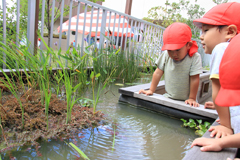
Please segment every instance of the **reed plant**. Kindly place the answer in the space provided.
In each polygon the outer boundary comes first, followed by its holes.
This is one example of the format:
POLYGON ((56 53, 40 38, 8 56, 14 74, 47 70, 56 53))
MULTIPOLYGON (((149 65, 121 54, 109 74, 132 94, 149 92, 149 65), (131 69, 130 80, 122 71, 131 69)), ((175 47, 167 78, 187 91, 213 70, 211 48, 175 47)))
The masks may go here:
POLYGON ((76 145, 71 142, 69 144, 65 142, 68 146, 72 148, 85 160, 90 160, 83 151, 80 150, 76 145))
POLYGON ((74 94, 79 87, 80 85, 81 87, 81 83, 79 83, 75 86, 73 88, 73 81, 71 77, 71 73, 68 73, 68 72, 60 62, 59 64, 62 69, 63 67, 62 72, 59 72, 61 76, 64 79, 63 83, 65 87, 66 96, 67 106, 66 105, 67 109, 67 113, 66 122, 67 123, 71 122, 71 117, 72 109, 74 105, 80 98, 77 98, 76 100, 76 94, 74 94))
MULTIPOLYGON (((19 94, 18 95, 19 87, 19 83, 17 84, 13 77, 17 78, 21 83, 20 84, 23 84, 20 71, 18 67, 19 66, 21 66, 21 59, 20 61, 18 60, 22 58, 14 52, 14 50, 7 45, 3 44, 5 43, 0 42, 1 48, 0 46, 0 50, 2 53, 4 52, 8 58, 8 61, 4 61, 3 59, 0 59, 1 63, 6 65, 6 66, 10 71, 10 75, 8 75, 4 72, 2 68, 0 68, 1 71, 5 78, 6 79, 0 78, 1 83, 12 93, 17 100, 20 106, 22 115, 22 129, 24 126, 24 109, 21 102, 19 94), (16 64, 15 68, 17 69, 14 72, 11 66, 8 64, 16 64)), ((10 43, 12 42, 7 41, 10 43)), ((23 86, 22 86, 23 88, 25 87, 23 86)))

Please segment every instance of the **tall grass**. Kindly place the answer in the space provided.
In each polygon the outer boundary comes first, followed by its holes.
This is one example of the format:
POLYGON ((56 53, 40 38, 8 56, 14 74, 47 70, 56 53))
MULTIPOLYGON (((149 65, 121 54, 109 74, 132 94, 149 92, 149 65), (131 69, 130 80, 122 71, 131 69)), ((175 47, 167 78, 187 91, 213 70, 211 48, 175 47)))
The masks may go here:
POLYGON ((125 54, 119 50, 109 49, 104 49, 98 50, 94 48, 91 50, 91 46, 84 48, 84 55, 80 57, 80 48, 66 51, 65 53, 61 51, 61 49, 55 52, 47 46, 47 45, 42 38, 42 42, 47 47, 47 51, 40 51, 43 55, 33 55, 28 51, 28 47, 19 47, 13 44, 12 43, 12 48, 0 42, 0 51, 6 53, 8 60, 6 63, 2 58, 0 62, 5 63, 7 67, 11 70, 10 75, 7 75, 2 68, 0 68, 5 78, 0 80, 10 91, 17 99, 21 107, 22 115, 22 124, 24 127, 24 109, 22 106, 18 90, 20 87, 28 90, 35 87, 39 87, 41 91, 41 96, 42 103, 45 107, 45 111, 47 126, 48 128, 48 111, 52 93, 52 88, 56 87, 56 93, 58 94, 60 90, 59 85, 63 85, 66 93, 67 109, 67 114, 66 123, 71 122, 71 112, 74 105, 78 100, 76 93, 77 90, 81 90, 91 83, 93 92, 93 107, 95 112, 100 95, 101 92, 113 78, 119 79, 123 79, 124 82, 131 82, 140 76, 139 69, 140 56, 136 56, 133 51, 125 54), (57 63, 60 67, 60 71, 53 73, 52 62, 57 63), (98 89, 96 93, 93 91, 96 86, 98 89), (65 64, 66 59, 68 62, 67 68, 65 64), (13 81, 12 77, 16 77, 13 81), (16 68, 16 71, 12 70, 16 68))

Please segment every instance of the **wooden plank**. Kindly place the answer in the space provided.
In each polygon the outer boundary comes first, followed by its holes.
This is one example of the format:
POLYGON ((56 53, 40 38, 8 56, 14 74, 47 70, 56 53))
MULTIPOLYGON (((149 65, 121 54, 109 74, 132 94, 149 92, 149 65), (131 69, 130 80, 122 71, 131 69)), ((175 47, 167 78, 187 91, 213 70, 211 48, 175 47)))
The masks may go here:
MULTIPOLYGON (((183 160, 226 160, 227 158, 231 158, 232 160, 236 157, 237 151, 239 149, 235 148, 228 148, 221 150, 223 151, 217 152, 201 152, 199 146, 195 146, 191 149, 190 149, 184 157, 183 160)), ((207 131, 203 136, 203 137, 208 138, 210 138, 210 132, 207 131)), ((219 124, 215 121, 212 126, 215 126, 219 124)))
MULTIPOLYGON (((150 88, 151 83, 147 83, 145 84, 137 85, 128 87, 120 88, 119 89, 119 93, 124 94, 131 96, 133 96, 133 93, 136 92, 137 92, 141 89, 145 89, 145 90, 150 88)), ((157 87, 157 89, 163 88, 165 87, 165 83, 164 81, 160 81, 157 87)))
POLYGON ((163 95, 157 94, 154 93, 154 94, 150 96, 146 96, 145 94, 138 94, 138 92, 134 92, 134 97, 137 98, 141 99, 155 103, 166 106, 180 110, 185 111, 187 112, 196 114, 207 117, 214 119, 216 119, 218 116, 216 110, 209 109, 205 109, 203 105, 201 105, 198 107, 192 107, 189 105, 185 104, 185 102, 183 101, 174 100, 169 98, 164 97, 163 95))
POLYGON ((183 118, 184 119, 201 119, 205 121, 213 122, 215 119, 203 116, 197 114, 191 113, 184 111, 173 108, 166 106, 155 103, 148 101, 137 98, 130 96, 122 94, 121 94, 119 98, 119 102, 121 102, 128 103, 132 105, 137 106, 137 108, 143 108, 149 110, 155 111, 161 113, 162 113, 171 117, 177 118, 179 119, 183 118))

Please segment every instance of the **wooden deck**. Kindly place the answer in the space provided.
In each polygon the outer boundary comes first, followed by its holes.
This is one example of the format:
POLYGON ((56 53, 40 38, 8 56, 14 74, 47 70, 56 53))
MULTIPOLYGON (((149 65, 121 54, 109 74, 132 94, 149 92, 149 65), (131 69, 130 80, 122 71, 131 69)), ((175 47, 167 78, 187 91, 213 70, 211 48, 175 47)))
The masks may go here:
MULTIPOLYGON (((228 148, 221 150, 223 151, 217 152, 201 152, 199 146, 195 146, 191 149, 190 149, 184 157, 183 160, 227 160, 227 158, 231 158, 232 160, 236 157, 238 150, 237 148, 228 148)), ((203 136, 203 137, 208 138, 210 138, 210 132, 207 131, 203 136)), ((214 126, 219 125, 217 124, 219 123, 215 122, 211 125, 214 126)))
MULTIPOLYGON (((183 119, 191 118, 207 120, 209 119, 214 120, 218 118, 216 110, 208 109, 204 109, 203 103, 211 97, 211 84, 209 81, 209 73, 204 73, 200 75, 199 91, 197 95, 198 102, 201 103, 199 107, 191 107, 183 102, 185 101, 179 101, 170 99, 163 96, 165 92, 165 81, 160 81, 154 94, 150 96, 147 96, 143 94, 139 94, 138 92, 141 88, 146 90, 150 88, 151 83, 122 88, 119 89, 120 96, 119 101, 125 102, 147 109, 169 114, 175 116, 172 114, 178 114, 179 118, 185 118, 183 119)), ((183 160, 225 160, 228 158, 234 159, 239 152, 237 148, 230 148, 224 149, 219 152, 201 152, 199 146, 195 146, 188 151, 183 160)), ((210 138, 210 132, 207 131, 202 137, 210 138)), ((212 125, 214 126, 218 124, 215 121, 212 125)))
MULTIPOLYGON (((218 116, 216 110, 208 109, 204 109, 204 105, 200 104, 200 106, 198 107, 191 107, 190 105, 186 105, 184 101, 172 100, 174 99, 167 98, 161 95, 165 93, 165 83, 164 81, 160 81, 154 94, 150 96, 146 96, 145 94, 140 94, 138 93, 140 89, 144 89, 146 90, 150 88, 151 83, 133 86, 122 88, 119 89, 119 93, 121 94, 119 101, 127 102, 129 99, 129 103, 148 109, 162 112, 161 108, 166 107, 172 110, 180 111, 191 115, 192 113, 193 117, 189 117, 189 118, 193 118, 197 116, 202 119, 206 119, 203 117, 211 118, 209 119, 215 120, 218 116), (150 102, 147 106, 141 105, 141 103, 146 103, 143 101, 150 102), (137 99, 142 102, 140 103, 136 102, 136 104, 133 99, 133 98, 137 99), (155 107, 151 107, 154 103, 155 107)), ((209 73, 204 73, 200 75, 199 93, 198 91, 197 98, 199 103, 203 103, 210 97, 211 97, 211 84, 209 80, 209 73)))

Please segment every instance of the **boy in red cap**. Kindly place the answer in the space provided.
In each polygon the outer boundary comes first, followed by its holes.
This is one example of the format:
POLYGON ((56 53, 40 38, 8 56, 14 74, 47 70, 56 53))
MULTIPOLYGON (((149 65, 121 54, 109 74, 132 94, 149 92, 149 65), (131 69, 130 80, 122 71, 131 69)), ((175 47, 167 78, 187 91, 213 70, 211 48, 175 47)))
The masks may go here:
MULTIPOLYGON (((212 60, 210 66, 210 78, 212 81, 212 99, 214 103, 217 95, 220 88, 219 77, 219 65, 221 61, 224 52, 230 41, 240 30, 240 18, 235 15, 240 15, 240 3, 234 2, 226 3, 220 4, 214 7, 207 12, 202 18, 194 20, 193 23, 198 27, 202 29, 202 33, 200 37, 202 44, 206 54, 212 54, 212 60)), ((233 132, 231 128, 229 108, 225 107, 220 107, 213 103, 212 106, 215 106, 219 116, 221 125, 215 126, 208 130, 212 132, 210 136, 213 137, 216 135, 216 138, 233 134, 233 132)))
POLYGON ((240 65, 239 61, 240 57, 240 34, 237 35, 237 36, 233 38, 231 42, 226 49, 221 61, 219 69, 220 70, 219 74, 221 87, 218 93, 215 103, 219 106, 234 106, 236 107, 231 107, 231 109, 238 109, 233 112, 236 115, 231 115, 231 122, 235 121, 235 126, 233 126, 235 134, 218 139, 202 138, 195 139, 191 146, 192 147, 196 145, 202 146, 204 147, 200 147, 201 151, 219 151, 223 149, 224 148, 229 148, 231 147, 240 148, 240 127, 239 123, 236 123, 240 121, 240 111, 239 107, 240 103, 240 69, 239 71, 240 65))
POLYGON ((157 67, 153 75, 150 89, 145 91, 146 90, 141 89, 138 94, 143 93, 147 95, 152 95, 155 91, 158 83, 164 73, 165 85, 165 89, 167 93, 164 94, 166 97, 178 100, 185 100, 185 103, 198 108, 199 104, 196 101, 196 97, 198 89, 199 83, 199 76, 202 72, 202 65, 201 58, 199 53, 197 53, 198 47, 196 42, 191 40, 192 34, 191 30, 189 26, 183 23, 176 23, 178 22, 172 24, 166 28, 163 34, 163 45, 162 50, 168 50, 163 52, 155 63, 157 67))

